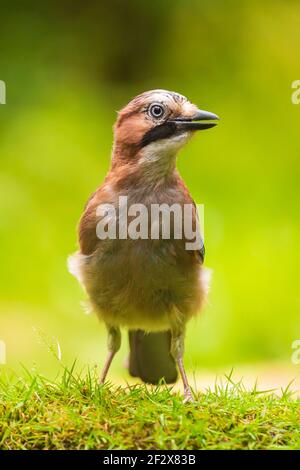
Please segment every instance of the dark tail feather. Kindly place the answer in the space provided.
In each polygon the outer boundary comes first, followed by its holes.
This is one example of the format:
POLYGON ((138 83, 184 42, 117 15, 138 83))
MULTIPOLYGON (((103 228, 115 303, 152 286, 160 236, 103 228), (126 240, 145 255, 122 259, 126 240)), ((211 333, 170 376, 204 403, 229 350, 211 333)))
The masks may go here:
POLYGON ((171 335, 170 331, 150 333, 147 333, 141 330, 129 331, 130 356, 129 357, 129 371, 132 376, 139 377, 146 383, 156 384, 163 378, 168 383, 174 383, 177 379, 177 371, 175 362, 170 353, 171 335))

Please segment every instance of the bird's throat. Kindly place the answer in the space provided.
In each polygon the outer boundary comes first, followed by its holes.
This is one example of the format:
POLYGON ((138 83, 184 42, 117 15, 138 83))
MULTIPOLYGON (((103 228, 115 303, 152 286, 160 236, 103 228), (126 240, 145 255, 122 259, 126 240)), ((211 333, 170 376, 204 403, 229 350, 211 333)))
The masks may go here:
POLYGON ((176 168, 176 153, 161 153, 145 151, 142 151, 140 157, 138 161, 138 170, 140 174, 143 179, 150 184, 153 183, 158 183, 163 180, 171 176, 174 172, 176 168))

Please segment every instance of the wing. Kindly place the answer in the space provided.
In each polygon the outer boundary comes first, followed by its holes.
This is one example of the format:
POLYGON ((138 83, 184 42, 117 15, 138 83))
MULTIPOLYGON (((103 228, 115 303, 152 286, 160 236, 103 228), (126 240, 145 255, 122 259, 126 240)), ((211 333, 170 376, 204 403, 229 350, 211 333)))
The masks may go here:
POLYGON ((97 209, 100 204, 109 202, 109 197, 105 189, 105 185, 98 188, 90 197, 87 202, 83 213, 79 222, 78 230, 79 244, 80 248, 80 252, 85 255, 90 255, 94 252, 101 241, 97 236, 96 230, 97 224, 97 209))
MULTIPOLYGON (((197 250, 197 256, 199 257, 199 261, 202 265, 204 263, 205 253, 205 248, 203 239, 200 232, 200 227, 198 222, 199 237, 200 239, 200 245, 201 245, 199 250, 197 250)), ((195 216, 199 223, 199 217, 196 204, 195 203, 193 199, 192 201, 195 211, 195 216)))

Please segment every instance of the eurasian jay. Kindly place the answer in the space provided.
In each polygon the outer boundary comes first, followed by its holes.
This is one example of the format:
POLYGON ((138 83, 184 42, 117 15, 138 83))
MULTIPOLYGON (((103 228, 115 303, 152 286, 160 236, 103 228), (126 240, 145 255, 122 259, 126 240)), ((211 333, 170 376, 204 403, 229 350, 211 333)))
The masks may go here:
POLYGON ((82 283, 88 295, 92 308, 105 324, 108 332, 108 354, 99 380, 104 383, 113 358, 120 347, 121 339, 120 327, 128 327, 130 349, 129 368, 131 375, 141 377, 145 382, 156 383, 162 378, 169 383, 176 380, 178 367, 183 382, 185 402, 193 399, 183 363, 185 328, 188 320, 199 312, 204 302, 207 289, 207 274, 203 267, 204 255, 203 241, 194 249, 186 249, 187 236, 176 237, 176 216, 170 218, 172 226, 168 237, 162 236, 161 218, 154 221, 147 218, 147 226, 151 235, 154 224, 158 225, 158 237, 129 236, 129 225, 133 218, 133 212, 127 211, 126 232, 121 214, 120 200, 126 201, 127 207, 141 205, 150 211, 152 206, 163 205, 184 207, 189 204, 192 208, 192 226, 198 230, 196 206, 176 168, 176 157, 178 152, 196 131, 216 126, 217 115, 199 109, 180 94, 163 90, 154 90, 140 94, 119 112, 114 129, 114 141, 110 169, 103 183, 92 195, 87 203, 79 224, 79 252, 69 258, 69 269, 82 283), (109 224, 114 228, 112 236, 102 236, 109 224), (99 223, 106 221, 102 228, 99 235, 99 223))

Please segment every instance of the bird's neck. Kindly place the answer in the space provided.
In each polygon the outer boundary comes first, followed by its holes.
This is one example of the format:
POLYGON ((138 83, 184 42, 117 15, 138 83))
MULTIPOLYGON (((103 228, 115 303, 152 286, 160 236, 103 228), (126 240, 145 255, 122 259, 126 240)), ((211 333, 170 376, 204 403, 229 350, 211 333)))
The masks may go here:
POLYGON ((120 149, 116 145, 113 150, 112 159, 111 173, 118 174, 120 180, 130 182, 135 186, 140 185, 152 188, 164 183, 173 177, 176 172, 176 163, 177 149, 161 146, 150 145, 128 154, 128 149, 123 147, 121 154, 120 149))
POLYGON ((150 184, 156 184, 163 180, 170 178, 176 169, 176 152, 162 152, 154 151, 151 149, 145 148, 140 154, 138 162, 139 172, 142 178, 143 178, 150 184))

